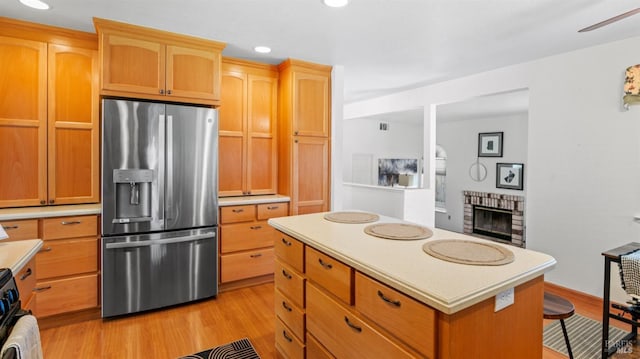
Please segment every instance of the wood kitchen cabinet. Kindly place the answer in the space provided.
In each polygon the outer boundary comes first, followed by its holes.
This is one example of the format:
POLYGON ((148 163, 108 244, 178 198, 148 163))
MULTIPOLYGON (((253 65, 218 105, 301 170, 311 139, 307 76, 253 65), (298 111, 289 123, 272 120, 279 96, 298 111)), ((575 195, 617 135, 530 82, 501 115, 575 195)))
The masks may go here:
POLYGON ((277 190, 277 96, 278 73, 276 67, 237 59, 224 58, 222 64, 222 95, 219 115, 219 196, 233 196, 275 194, 277 190))
POLYGON ((290 59, 279 65, 280 75, 279 96, 279 144, 278 155, 279 167, 278 188, 280 193, 291 197, 291 205, 290 214, 294 215, 326 211, 329 210, 330 147, 330 85, 331 67, 290 59))
POLYGON ((4 36, 0 39, 0 91, 3 95, 0 101, 0 172, 7 174, 0 179, 0 207, 15 207, 57 204, 92 203, 99 202, 99 129, 97 40, 96 35, 7 19, 0 19, 0 30, 4 36))
POLYGON ((143 27, 97 18, 93 19, 99 38, 101 73, 100 79, 102 95, 144 98, 155 100, 216 105, 220 102, 220 93, 221 53, 225 44, 217 42, 143 27))

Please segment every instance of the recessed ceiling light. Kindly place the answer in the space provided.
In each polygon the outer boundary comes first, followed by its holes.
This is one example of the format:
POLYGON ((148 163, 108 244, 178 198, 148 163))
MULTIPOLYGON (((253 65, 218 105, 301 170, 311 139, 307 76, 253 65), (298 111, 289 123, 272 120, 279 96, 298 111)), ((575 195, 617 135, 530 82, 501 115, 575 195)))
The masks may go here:
POLYGON ((260 53, 270 53, 272 49, 266 46, 256 46, 255 48, 254 46, 254 51, 260 53))
POLYGON ((328 6, 333 7, 343 7, 347 5, 348 4, 348 0, 323 0, 323 3, 328 6))
POLYGON ((24 5, 35 9, 42 10, 47 10, 51 7, 48 4, 42 1, 38 0, 18 0, 24 5))

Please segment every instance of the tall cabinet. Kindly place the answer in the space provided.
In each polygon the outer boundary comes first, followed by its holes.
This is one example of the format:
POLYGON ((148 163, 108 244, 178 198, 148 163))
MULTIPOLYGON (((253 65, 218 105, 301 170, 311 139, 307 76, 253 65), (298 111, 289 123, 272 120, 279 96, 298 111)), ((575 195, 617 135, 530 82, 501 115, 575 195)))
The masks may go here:
POLYGON ((331 105, 330 88, 331 67, 302 61, 289 59, 279 65, 280 74, 279 97, 279 167, 278 188, 280 193, 290 197, 290 215, 329 211, 330 145, 330 109, 331 105))
POLYGON ((278 74, 276 67, 232 58, 224 58, 222 64, 221 104, 219 111, 219 196, 233 196, 275 194, 277 190, 277 96, 278 74))
POLYGON ((57 204, 92 203, 99 202, 99 148, 97 39, 95 35, 3 18, 0 22, 0 79, 0 171, 3 175, 0 179, 0 207, 15 207, 57 204))

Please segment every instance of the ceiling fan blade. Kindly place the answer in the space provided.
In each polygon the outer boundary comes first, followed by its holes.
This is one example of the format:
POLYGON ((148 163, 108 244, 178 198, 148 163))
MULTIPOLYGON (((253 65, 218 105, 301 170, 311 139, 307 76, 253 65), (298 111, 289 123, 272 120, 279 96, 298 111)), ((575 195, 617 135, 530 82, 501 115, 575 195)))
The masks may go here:
POLYGON ((603 21, 587 27, 580 30, 577 32, 586 32, 597 29, 630 16, 640 13, 640 8, 636 8, 636 9, 631 10, 603 21))

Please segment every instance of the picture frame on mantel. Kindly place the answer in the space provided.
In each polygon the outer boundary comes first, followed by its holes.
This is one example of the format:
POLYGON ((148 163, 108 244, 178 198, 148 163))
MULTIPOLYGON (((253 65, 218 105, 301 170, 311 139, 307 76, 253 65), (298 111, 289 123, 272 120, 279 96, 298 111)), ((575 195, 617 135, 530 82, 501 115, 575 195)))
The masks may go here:
POLYGON ((503 132, 490 132, 488 133, 479 133, 478 138, 478 157, 503 157, 503 132))
POLYGON ((500 188, 518 190, 523 190, 524 164, 520 163, 496 163, 496 188, 500 188))

